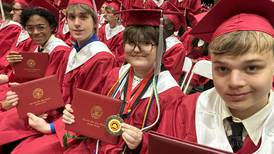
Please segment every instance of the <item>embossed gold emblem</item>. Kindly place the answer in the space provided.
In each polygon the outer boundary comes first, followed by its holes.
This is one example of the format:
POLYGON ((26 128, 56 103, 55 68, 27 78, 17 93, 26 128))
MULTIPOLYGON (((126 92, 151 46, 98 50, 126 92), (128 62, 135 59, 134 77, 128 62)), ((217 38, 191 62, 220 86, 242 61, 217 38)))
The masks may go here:
POLYGON ((34 98, 39 99, 41 99, 43 97, 44 93, 43 89, 39 88, 36 88, 34 89, 32 94, 34 98))
POLYGON ((30 68, 34 68, 36 65, 36 61, 32 59, 28 59, 27 62, 26 62, 28 67, 30 68))
POLYGON ((120 116, 116 115, 111 115, 113 116, 109 116, 106 121, 105 125, 105 129, 106 129, 108 133, 114 136, 118 136, 122 134, 123 130, 122 132, 121 124, 123 123, 123 119, 120 116))
POLYGON ((93 106, 91 109, 91 116, 92 118, 97 120, 98 119, 103 115, 103 110, 101 106, 95 105, 97 106, 93 106))

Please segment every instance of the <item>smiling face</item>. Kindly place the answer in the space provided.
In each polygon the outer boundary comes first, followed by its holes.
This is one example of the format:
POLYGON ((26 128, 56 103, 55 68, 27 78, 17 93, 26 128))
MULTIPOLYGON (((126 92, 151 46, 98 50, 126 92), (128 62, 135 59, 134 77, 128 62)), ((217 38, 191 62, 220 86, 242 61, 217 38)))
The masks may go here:
POLYGON ((258 111, 266 105, 268 101, 269 93, 272 87, 272 79, 274 67, 274 63, 273 48, 267 48, 260 51, 256 50, 256 47, 252 46, 249 50, 239 55, 233 55, 225 53, 219 54, 211 54, 213 66, 213 79, 214 85, 217 91, 222 98, 225 102, 234 116, 240 115, 242 116, 238 118, 246 118, 252 115, 258 111))
MULTIPOLYGON (((93 16, 92 16, 90 11, 85 11, 90 8, 88 8, 84 7, 84 9, 79 6, 79 9, 73 8, 69 8, 67 12, 67 20, 70 32, 73 38, 77 41, 78 45, 84 44, 96 31, 96 21, 95 21, 93 16)), ((81 5, 80 3, 79 5, 81 5)))
POLYGON ((52 33, 52 30, 50 26, 48 21, 45 18, 38 15, 32 15, 28 20, 26 23, 25 29, 27 30, 32 40, 37 44, 42 46, 47 42, 50 37, 52 33))
POLYGON ((152 69, 154 69, 156 56, 157 48, 156 40, 158 39, 158 29, 157 29, 153 27, 146 26, 148 27, 132 27, 134 26, 127 28, 124 33, 124 48, 125 58, 128 63, 132 65, 135 75, 136 75, 142 78, 143 77, 152 69))

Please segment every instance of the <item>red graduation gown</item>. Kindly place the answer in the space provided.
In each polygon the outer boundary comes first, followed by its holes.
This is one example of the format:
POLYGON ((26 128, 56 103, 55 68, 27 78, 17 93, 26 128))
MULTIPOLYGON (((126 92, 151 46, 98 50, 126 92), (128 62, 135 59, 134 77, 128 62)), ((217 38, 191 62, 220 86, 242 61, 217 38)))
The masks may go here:
MULTIPOLYGON (((162 116, 162 120, 159 126, 157 132, 161 133, 175 137, 181 139, 192 142, 197 143, 197 138, 195 122, 195 118, 196 107, 197 101, 200 95, 200 93, 196 93, 191 95, 186 95, 183 99, 182 97, 182 102, 175 104, 170 108, 164 111, 163 115, 162 116)), ((236 153, 243 154, 252 153, 259 149, 260 145, 260 143, 256 146, 248 136, 247 136, 244 142, 243 147, 236 153)), ((201 132, 202 134, 205 132, 201 132)))
MULTIPOLYGON (((177 85, 175 80, 173 79, 168 71, 162 72, 163 76, 165 76, 165 74, 167 78, 162 78, 162 81, 164 79, 168 82, 164 83, 159 81, 160 84, 166 84, 166 86, 170 86, 171 87, 169 87, 163 91, 159 92, 159 97, 161 105, 161 111, 165 110, 167 108, 176 102, 180 100, 182 93, 180 89, 177 85), (174 85, 176 84, 176 86, 171 86, 173 84, 174 85), (166 80, 171 80, 173 81, 168 81, 166 80)), ((146 106, 149 98, 146 97, 141 99, 136 107, 136 108, 133 109, 132 113, 128 118, 124 119, 125 122, 136 127, 141 128, 144 116, 144 111, 146 110, 146 106)), ((95 149, 96 141, 91 139, 90 140, 84 141, 77 145, 74 145, 67 149, 64 153, 68 154, 77 153, 93 153, 95 149)), ((116 154, 122 151, 124 147, 125 143, 122 138, 123 137, 119 137, 117 145, 114 145, 101 142, 100 144, 99 151, 100 154, 116 154)), ((105 85, 103 89, 103 94, 107 94, 110 89, 115 82, 118 78, 119 70, 120 69, 116 68, 110 72, 106 81, 105 85)), ((157 115, 154 113, 157 113, 156 104, 154 99, 150 110, 148 120, 148 124, 149 124, 153 123, 157 115)), ((140 153, 144 154, 148 152, 147 146, 148 144, 147 135, 148 134, 144 133, 143 140, 141 145, 141 149, 140 153)), ((151 130, 155 130, 157 126, 154 126, 151 130)))
POLYGON ((121 25, 116 26, 116 27, 111 30, 110 30, 109 26, 109 24, 104 24, 100 29, 98 36, 100 40, 101 41, 105 43, 109 48, 114 55, 116 59, 117 63, 117 67, 118 65, 120 67, 124 62, 124 57, 123 44, 122 46, 123 40, 123 33, 124 27, 121 25), (110 35, 110 31, 114 34, 110 35), (108 36, 109 34, 110 36, 108 36))
MULTIPOLYGON (((0 136, 7 136, 0 139, 0 145, 1 145, 27 137, 34 134, 35 134, 39 133, 31 129, 25 124, 23 120, 19 119, 16 109, 15 108, 10 110, 2 112, 0 115, 0 136), (11 134, 18 134, 16 135, 9 135, 11 134)), ((48 46, 45 46, 45 50, 43 51, 47 51, 50 53, 50 62, 47 69, 46 75, 51 75, 56 73, 59 67, 61 59, 62 59, 64 54, 70 50, 71 49, 66 46, 64 46, 65 43, 59 39, 52 37, 48 43, 48 46), (47 48, 50 47, 52 48, 47 48)))
POLYGON ((62 40, 67 44, 70 46, 72 46, 73 39, 71 35, 70 34, 67 23, 66 24, 66 20, 64 17, 59 24, 58 29, 56 33, 56 37, 61 39, 62 40))
MULTIPOLYGON (((101 48, 108 50, 104 50, 97 52, 92 48, 87 45, 82 49, 87 52, 91 52, 93 56, 88 59, 82 63, 79 67, 73 69, 66 73, 67 69, 67 65, 72 61, 69 60, 72 52, 76 52, 74 48, 71 52, 66 54, 62 63, 63 64, 58 71, 59 78, 62 83, 62 91, 64 98, 65 102, 69 103, 72 98, 73 94, 73 89, 78 88, 95 92, 100 93, 108 72, 112 69, 115 63, 114 57, 107 48, 101 48)), ((31 148, 33 153, 63 153, 62 142, 63 135, 67 132, 64 128, 64 125, 60 118, 54 121, 54 126, 56 130, 56 134, 52 134, 35 137, 30 138, 27 140, 25 140, 18 146, 14 149, 13 153, 18 153, 18 154, 22 153, 26 150, 31 148)))
POLYGON ((1 50, 0 54, 0 58, 4 56, 6 52, 8 52, 11 47, 16 43, 19 36, 22 30, 22 28, 20 24, 16 22, 9 20, 11 21, 5 21, 0 24, 0 46, 1 50))
POLYGON ((178 83, 179 81, 180 75, 181 75, 184 62, 185 57, 186 55, 186 51, 183 44, 174 36, 171 36, 166 39, 167 44, 167 48, 166 51, 163 56, 163 62, 162 62, 167 70, 169 70, 171 74, 178 83))

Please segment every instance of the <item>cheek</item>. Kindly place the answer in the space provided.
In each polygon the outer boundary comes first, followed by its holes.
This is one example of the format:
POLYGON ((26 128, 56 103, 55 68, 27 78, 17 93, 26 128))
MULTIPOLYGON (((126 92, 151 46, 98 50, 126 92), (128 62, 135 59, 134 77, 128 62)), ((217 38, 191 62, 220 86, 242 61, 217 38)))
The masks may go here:
POLYGON ((273 76, 272 75, 271 76, 272 72, 270 73, 266 73, 262 76, 259 78, 255 78, 251 81, 250 82, 250 83, 253 87, 257 89, 257 91, 268 92, 269 92, 272 87, 273 76))

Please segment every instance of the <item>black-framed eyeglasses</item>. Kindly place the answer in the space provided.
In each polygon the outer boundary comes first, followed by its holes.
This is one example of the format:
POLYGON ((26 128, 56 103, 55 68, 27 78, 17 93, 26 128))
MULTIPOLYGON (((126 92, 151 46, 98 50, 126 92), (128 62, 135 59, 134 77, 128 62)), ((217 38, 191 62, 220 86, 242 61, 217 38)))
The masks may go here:
POLYGON ((48 28, 48 25, 43 24, 40 24, 36 25, 26 25, 26 27, 25 28, 28 33, 32 33, 36 30, 35 29, 39 32, 45 31, 46 28, 48 28))
POLYGON ((18 8, 12 7, 12 11, 18 11, 16 12, 21 11, 24 10, 22 8, 18 8))
POLYGON ((131 51, 133 51, 136 47, 136 45, 139 49, 140 50, 146 52, 150 52, 153 48, 153 47, 157 45, 157 44, 149 42, 141 41, 139 42, 125 42, 125 45, 127 45, 127 48, 131 51))

